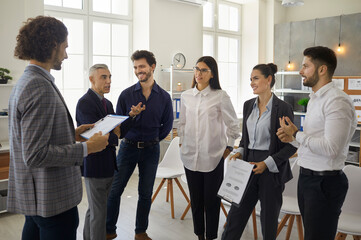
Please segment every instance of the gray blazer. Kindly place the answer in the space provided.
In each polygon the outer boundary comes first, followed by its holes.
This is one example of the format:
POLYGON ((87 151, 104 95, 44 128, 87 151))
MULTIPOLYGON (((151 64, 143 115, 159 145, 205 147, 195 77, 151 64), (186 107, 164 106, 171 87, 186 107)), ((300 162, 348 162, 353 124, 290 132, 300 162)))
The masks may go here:
POLYGON ((10 159, 8 198, 7 206, 9 212, 14 212, 26 215, 36 215, 44 217, 50 217, 71 209, 81 201, 82 195, 82 187, 80 169, 83 159, 83 147, 81 143, 75 143, 75 133, 72 119, 62 96, 54 83, 54 79, 45 69, 29 64, 13 89, 9 101, 9 125, 10 159))

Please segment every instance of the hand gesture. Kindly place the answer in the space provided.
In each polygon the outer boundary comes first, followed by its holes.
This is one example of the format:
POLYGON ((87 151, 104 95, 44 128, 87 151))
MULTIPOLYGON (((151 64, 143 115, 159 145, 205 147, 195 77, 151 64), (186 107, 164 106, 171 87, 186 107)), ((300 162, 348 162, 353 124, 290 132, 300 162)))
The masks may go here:
POLYGON ((229 158, 230 161, 233 160, 235 161, 237 158, 241 159, 242 157, 241 153, 238 152, 236 153, 229 158))
POLYGON ((260 162, 250 162, 250 164, 257 166, 252 170, 254 173, 255 174, 261 174, 267 169, 267 165, 264 162, 264 161, 260 162))
POLYGON ((99 152, 105 149, 108 144, 109 133, 103 136, 101 131, 97 133, 96 133, 87 141, 86 142, 87 144, 88 154, 99 152))
POLYGON ((280 126, 276 134, 282 142, 288 142, 286 143, 293 141, 293 136, 298 130, 298 129, 287 116, 285 117, 279 118, 280 126))
POLYGON ((136 106, 132 105, 131 110, 129 113, 130 118, 131 117, 134 117, 138 115, 143 111, 145 110, 145 105, 142 106, 142 102, 139 102, 136 106))
POLYGON ((86 139, 80 136, 80 134, 94 127, 94 124, 84 124, 75 129, 75 137, 76 141, 86 141, 86 139))

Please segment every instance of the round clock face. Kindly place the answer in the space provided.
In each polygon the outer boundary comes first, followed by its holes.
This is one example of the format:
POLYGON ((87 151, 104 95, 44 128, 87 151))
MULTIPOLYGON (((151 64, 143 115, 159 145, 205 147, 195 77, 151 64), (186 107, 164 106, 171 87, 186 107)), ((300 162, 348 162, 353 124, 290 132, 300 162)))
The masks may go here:
POLYGON ((174 55, 173 60, 173 64, 174 68, 183 69, 186 63, 186 61, 185 57, 182 53, 178 53, 174 55))

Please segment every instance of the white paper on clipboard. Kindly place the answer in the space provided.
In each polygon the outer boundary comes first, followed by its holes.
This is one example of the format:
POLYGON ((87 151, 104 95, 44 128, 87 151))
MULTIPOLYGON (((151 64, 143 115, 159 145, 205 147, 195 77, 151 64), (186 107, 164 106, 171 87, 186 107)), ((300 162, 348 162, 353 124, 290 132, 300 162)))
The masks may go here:
POLYGON ((232 159, 228 165, 226 174, 220 188, 218 192, 218 196, 231 203, 238 207, 242 199, 252 172, 254 165, 242 160, 238 160, 234 161, 232 159))
POLYGON ((84 138, 88 139, 94 135, 94 134, 99 132, 100 130, 104 136, 106 134, 108 133, 114 129, 115 127, 119 125, 128 118, 128 116, 114 115, 107 115, 107 116, 103 118, 96 122, 94 127, 89 130, 86 131, 79 135, 82 136, 84 138))

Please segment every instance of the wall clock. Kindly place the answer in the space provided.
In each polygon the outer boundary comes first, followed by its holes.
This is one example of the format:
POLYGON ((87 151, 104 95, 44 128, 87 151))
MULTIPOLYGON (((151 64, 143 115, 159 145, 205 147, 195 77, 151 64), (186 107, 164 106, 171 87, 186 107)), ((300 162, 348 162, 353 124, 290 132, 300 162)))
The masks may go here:
POLYGON ((183 69, 186 63, 186 59, 184 55, 182 53, 178 53, 174 55, 173 60, 173 67, 177 69, 183 69))

